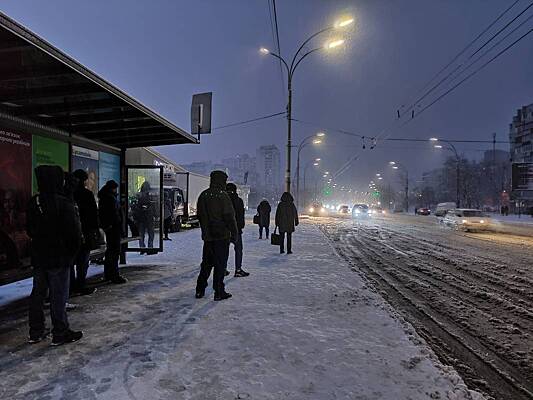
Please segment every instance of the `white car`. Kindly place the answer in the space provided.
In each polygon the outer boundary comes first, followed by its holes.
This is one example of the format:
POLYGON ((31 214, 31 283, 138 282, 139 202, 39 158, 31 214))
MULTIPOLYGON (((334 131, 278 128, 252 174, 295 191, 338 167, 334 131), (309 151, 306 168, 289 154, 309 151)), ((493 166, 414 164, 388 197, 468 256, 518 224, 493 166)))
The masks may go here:
POLYGON ((490 217, 479 210, 475 209, 455 209, 451 210, 449 209, 442 220, 442 223, 455 229, 459 230, 459 229, 467 231, 476 230, 486 230, 491 227, 492 222, 490 217))

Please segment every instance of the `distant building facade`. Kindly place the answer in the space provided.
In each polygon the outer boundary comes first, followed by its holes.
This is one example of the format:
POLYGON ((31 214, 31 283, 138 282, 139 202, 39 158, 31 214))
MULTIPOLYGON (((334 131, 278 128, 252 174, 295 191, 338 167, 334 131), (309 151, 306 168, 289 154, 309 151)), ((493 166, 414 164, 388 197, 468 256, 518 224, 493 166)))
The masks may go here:
POLYGON ((281 190, 281 173, 280 152, 276 145, 266 145, 258 148, 256 154, 256 164, 258 179, 257 185, 259 193, 264 197, 272 199, 278 198, 281 190))
POLYGON ((532 104, 525 106, 518 110, 516 115, 514 116, 510 125, 510 130, 509 134, 511 159, 514 162, 533 162, 533 102, 532 104))

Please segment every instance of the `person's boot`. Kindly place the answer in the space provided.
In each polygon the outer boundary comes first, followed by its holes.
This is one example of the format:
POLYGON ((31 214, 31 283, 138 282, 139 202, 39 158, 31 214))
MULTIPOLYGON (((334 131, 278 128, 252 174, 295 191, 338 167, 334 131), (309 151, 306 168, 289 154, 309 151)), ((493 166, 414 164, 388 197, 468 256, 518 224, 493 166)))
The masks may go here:
POLYGON ((80 331, 73 331, 69 329, 64 334, 60 335, 54 335, 51 345, 54 346, 59 346, 64 344, 71 343, 75 342, 79 340, 83 337, 83 333, 80 331))
POLYGON ((246 277, 250 275, 251 274, 245 271, 241 268, 241 269, 236 270, 234 276, 237 277, 246 277))
POLYGON ((289 251, 288 249, 287 254, 293 254, 293 253, 290 249, 289 251))
POLYGON ((37 334, 34 334, 30 335, 28 342, 30 344, 35 344, 40 342, 46 339, 50 333, 50 331, 48 330, 46 330, 41 333, 37 334))
POLYGON ((119 275, 110 280, 111 283, 116 284, 122 284, 127 283, 127 279, 119 275))
POLYGON ((285 252, 283 248, 280 248, 280 254, 284 254, 285 252))
POLYGON ((224 273, 225 276, 227 276, 231 273, 226 269, 224 273))
POLYGON ((214 297, 214 301, 219 301, 231 298, 233 296, 230 293, 224 292, 221 294, 215 294, 214 297))
POLYGON ((203 298, 205 294, 205 291, 197 290, 196 289, 195 298, 198 299, 203 298))
POLYGON ((94 287, 81 287, 77 292, 80 296, 91 295, 98 289, 94 287))

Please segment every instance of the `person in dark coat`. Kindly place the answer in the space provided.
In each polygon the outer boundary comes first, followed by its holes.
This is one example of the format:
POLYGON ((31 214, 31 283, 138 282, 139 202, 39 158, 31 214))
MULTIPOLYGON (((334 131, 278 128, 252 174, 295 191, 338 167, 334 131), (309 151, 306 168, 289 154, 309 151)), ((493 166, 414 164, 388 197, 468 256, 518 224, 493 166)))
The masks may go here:
POLYGON ((83 295, 90 295, 97 289, 86 287, 86 277, 89 264, 89 259, 90 251, 97 247, 97 241, 99 233, 98 214, 97 204, 92 191, 86 189, 86 183, 88 179, 88 175, 83 169, 78 169, 72 174, 77 178, 78 182, 73 193, 73 197, 77 205, 80 218, 83 236, 83 241, 79 251, 75 259, 75 275, 73 267, 71 273, 71 291, 83 295))
POLYGON ((197 215, 200 222, 202 237, 204 242, 201 269, 198 277, 196 289, 196 298, 202 298, 205 294, 208 279, 212 269, 214 268, 213 279, 214 301, 224 300, 233 296, 225 291, 224 279, 229 253, 229 247, 230 241, 234 241, 237 236, 238 231, 235 213, 231 200, 226 191, 227 174, 222 171, 212 171, 210 177, 210 187, 201 193, 197 202, 197 215))
POLYGON ((164 239, 162 240, 170 241, 172 240, 169 236, 170 229, 172 224, 173 209, 172 205, 172 201, 169 194, 165 191, 164 194, 163 214, 164 220, 164 239))
POLYGON ((243 249, 242 233, 245 226, 245 209, 243 200, 237 195, 237 186, 233 183, 228 183, 226 186, 226 190, 231 200, 235 213, 237 228, 238 229, 237 234, 233 242, 235 253, 235 277, 245 277, 251 275, 242 269, 243 249))
POLYGON ((284 253, 284 246, 285 236, 287 236, 287 254, 292 254, 292 234, 295 230, 295 228, 299 223, 298 214, 293 197, 289 192, 285 192, 281 197, 281 200, 277 207, 275 218, 275 222, 281 235, 281 240, 280 253, 284 253))
POLYGON ((29 311, 29 343, 38 343, 48 335, 45 328, 44 305, 44 299, 49 293, 50 303, 50 313, 53 327, 52 332, 53 336, 52 345, 60 345, 77 341, 83 336, 82 332, 70 330, 66 310, 66 305, 69 294, 70 268, 79 249, 82 237, 81 226, 78 213, 73 200, 69 199, 65 194, 64 180, 65 176, 61 167, 44 165, 36 168, 35 172, 39 193, 32 197, 28 207, 27 216, 27 232, 31 240, 31 257, 33 269, 33 287, 31 295, 29 311))
POLYGON ((120 276, 119 271, 119 261, 121 244, 122 228, 122 214, 117 197, 118 183, 113 180, 109 180, 100 190, 98 194, 99 202, 99 211, 100 227, 104 230, 106 238, 106 246, 104 266, 104 279, 110 281, 115 284, 127 283, 126 279, 120 276))
POLYGON ((271 207, 267 200, 263 199, 258 206, 257 210, 259 217, 259 239, 262 239, 263 228, 265 229, 266 235, 266 239, 270 238, 269 237, 269 231, 270 219, 271 207))
MULTIPOLYGON (((136 203, 134 211, 134 219, 137 225, 139 232, 139 245, 141 249, 146 248, 145 237, 147 234, 148 238, 148 248, 153 249, 154 245, 155 229, 154 231, 155 208, 150 196, 151 184, 146 180, 141 186, 140 191, 136 197, 136 203)), ((149 250, 145 252, 153 255, 153 251, 149 250)), ((142 255, 144 252, 140 251, 142 255)))

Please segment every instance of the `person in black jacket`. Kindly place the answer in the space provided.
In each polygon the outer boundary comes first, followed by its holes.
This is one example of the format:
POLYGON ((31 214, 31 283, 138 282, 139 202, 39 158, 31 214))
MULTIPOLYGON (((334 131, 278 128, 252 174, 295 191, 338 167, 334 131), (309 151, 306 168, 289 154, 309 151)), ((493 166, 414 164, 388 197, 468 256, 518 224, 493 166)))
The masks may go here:
POLYGON ((136 201, 133 210, 134 219, 139 231, 139 247, 142 249, 148 248, 148 250, 141 251, 141 254, 147 253, 148 254, 154 254, 158 253, 153 251, 155 234, 154 223, 156 211, 150 195, 151 187, 150 182, 146 181, 142 183, 139 193, 136 196, 136 201), (148 237, 148 246, 146 246, 145 239, 146 234, 148 237))
POLYGON ((100 190, 98 194, 99 202, 99 209, 100 225, 105 232, 106 240, 106 247, 104 267, 104 279, 110 281, 115 284, 121 284, 128 281, 119 275, 119 264, 122 230, 122 213, 120 208, 120 204, 117 199, 118 183, 113 180, 109 180, 100 190))
POLYGON ((52 332, 53 336, 52 345, 61 345, 79 340, 83 336, 82 332, 70 331, 66 310, 66 304, 69 293, 70 267, 79 249, 82 237, 80 220, 74 202, 65 195, 64 180, 64 173, 61 167, 44 165, 37 167, 35 171, 39 192, 29 203, 27 214, 27 232, 31 240, 31 254, 33 270, 33 287, 31 295, 29 311, 29 343, 38 343, 47 336, 43 306, 45 297, 49 292, 50 302, 50 312, 53 328, 52 332))
POLYGON ((281 236, 281 240, 280 253, 284 253, 284 248, 285 234, 287 237, 287 254, 292 254, 292 234, 295 230, 295 228, 299 223, 298 214, 293 197, 289 192, 285 192, 281 197, 281 200, 277 207, 275 218, 276 225, 279 229, 281 236))
POLYGON ((97 205, 93 193, 85 187, 88 179, 88 175, 83 169, 78 169, 72 174, 79 180, 73 194, 74 199, 78 207, 83 235, 83 240, 82 245, 75 259, 75 275, 73 267, 71 273, 71 286, 72 292, 87 296, 95 292, 96 288, 90 288, 86 286, 86 277, 89 264, 89 260, 90 250, 97 248, 97 241, 99 230, 97 205))
POLYGON ((262 233, 264 227, 266 234, 266 239, 270 238, 269 237, 269 231, 270 219, 271 207, 269 203, 265 198, 260 203, 257 208, 257 212, 259 216, 259 239, 262 239, 262 233))
POLYGON ((243 200, 237 195, 237 186, 233 183, 228 183, 226 186, 226 190, 232 203, 235 214, 238 230, 236 236, 233 241, 235 253, 235 277, 245 277, 251 275, 242 269, 243 247, 242 235, 245 224, 245 209, 243 200))
POLYGON ((197 213, 200 223, 202 238, 204 242, 201 267, 197 282, 195 298, 200 298, 204 296, 211 270, 214 268, 213 278, 214 300, 218 301, 230 298, 232 294, 225 292, 224 279, 228 258, 230 241, 234 241, 238 230, 232 203, 226 191, 227 176, 225 172, 216 170, 210 173, 210 187, 201 193, 197 202, 197 213))

